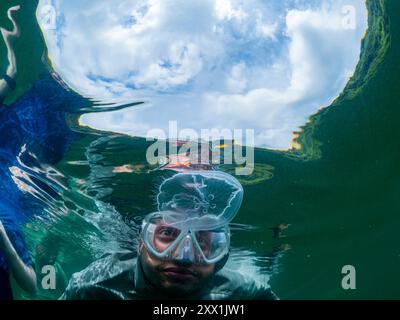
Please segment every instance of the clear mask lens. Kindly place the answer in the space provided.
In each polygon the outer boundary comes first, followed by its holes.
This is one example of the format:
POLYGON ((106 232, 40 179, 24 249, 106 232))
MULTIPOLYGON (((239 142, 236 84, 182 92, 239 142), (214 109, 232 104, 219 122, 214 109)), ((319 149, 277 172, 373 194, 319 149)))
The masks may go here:
POLYGON ((195 263, 203 262, 204 263, 214 263, 220 260, 228 253, 229 245, 229 232, 227 227, 216 230, 205 230, 193 231, 189 229, 183 230, 167 223, 160 217, 155 216, 147 221, 143 230, 143 239, 146 246, 156 257, 177 260, 186 260, 195 263))
POLYGON ((225 230, 210 231, 199 231, 195 232, 195 237, 198 244, 202 252, 207 259, 212 260, 224 255, 228 252, 226 250, 229 246, 229 233, 225 230))

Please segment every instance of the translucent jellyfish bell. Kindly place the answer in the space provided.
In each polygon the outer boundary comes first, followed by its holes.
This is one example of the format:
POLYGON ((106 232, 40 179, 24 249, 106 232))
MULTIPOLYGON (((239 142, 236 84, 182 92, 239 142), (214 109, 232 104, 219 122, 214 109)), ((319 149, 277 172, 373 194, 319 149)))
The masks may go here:
POLYGON ((239 181, 232 176, 223 172, 213 171, 192 171, 177 174, 167 179, 160 185, 157 197, 158 208, 159 212, 165 212, 164 219, 168 224, 174 224, 178 227, 183 228, 191 228, 197 230, 206 230, 215 229, 226 225, 231 222, 239 210, 243 199, 243 189, 239 181))

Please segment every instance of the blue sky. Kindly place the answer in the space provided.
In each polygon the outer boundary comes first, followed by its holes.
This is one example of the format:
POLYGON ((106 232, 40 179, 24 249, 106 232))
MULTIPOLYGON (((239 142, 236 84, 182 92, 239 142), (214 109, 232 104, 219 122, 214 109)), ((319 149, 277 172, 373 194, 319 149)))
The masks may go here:
POLYGON ((120 111, 83 115, 81 123, 102 130, 145 136, 149 130, 157 128, 168 130, 168 120, 177 120, 179 128, 206 129, 255 129, 255 145, 275 149, 286 149, 290 147, 293 132, 306 122, 308 117, 337 97, 354 71, 359 58, 361 39, 367 27, 367 14, 364 1, 360 0, 115 0, 41 0, 37 13, 49 50, 49 55, 55 69, 71 87, 83 95, 101 101, 146 101, 145 105, 120 111), (46 4, 55 7, 56 19, 55 28, 46 28, 42 21, 46 4))

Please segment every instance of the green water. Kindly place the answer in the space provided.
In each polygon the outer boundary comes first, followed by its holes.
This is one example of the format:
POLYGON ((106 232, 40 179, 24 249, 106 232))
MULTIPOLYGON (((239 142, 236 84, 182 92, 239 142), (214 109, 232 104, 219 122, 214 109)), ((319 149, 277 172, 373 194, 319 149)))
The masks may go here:
MULTIPOLYGON (((313 116, 304 128, 299 140, 303 147, 302 151, 282 152, 256 150, 256 170, 254 176, 242 181, 245 188, 244 204, 235 222, 258 227, 250 231, 234 231, 233 247, 254 252, 248 258, 262 269, 266 261, 258 257, 266 256, 276 248, 284 246, 285 250, 270 280, 271 287, 281 299, 400 299, 400 257, 399 238, 400 146, 397 122, 400 114, 399 46, 400 42, 400 2, 393 0, 389 1, 368 0, 370 28, 364 40, 362 55, 356 73, 341 96, 332 105, 313 116), (357 290, 344 291, 341 286, 343 265, 354 265, 357 271, 357 290), (274 239, 270 228, 282 222, 291 224, 281 239, 274 239)), ((145 151, 148 144, 143 140, 97 132, 86 132, 85 137, 76 143, 62 162, 56 168, 65 175, 64 184, 68 187, 56 204, 66 212, 55 216, 51 222, 32 221, 25 228, 28 245, 34 257, 36 248, 40 243, 49 253, 53 253, 60 272, 58 283, 63 284, 72 274, 84 268, 100 254, 105 246, 113 247, 116 238, 118 245, 129 248, 135 245, 128 230, 123 227, 129 218, 141 216, 154 210, 154 188, 165 173, 150 170, 145 161, 145 151), (102 233, 93 225, 93 221, 115 227, 115 235, 102 233), (130 173, 113 173, 115 167, 130 164, 134 170, 130 173), (113 205, 120 215, 113 213, 110 207, 99 210, 99 203, 113 205)), ((47 71, 43 40, 34 19, 35 0, 23 8, 23 36, 18 53, 24 63, 21 67, 20 88, 10 100, 15 100, 43 73, 47 71)), ((17 296, 26 299, 56 299, 63 288, 61 284, 56 292, 41 291, 37 297, 17 296)), ((1 26, 5 20, 5 9, 19 2, 4 0, 0 3, 1 26)), ((1 46, 1 61, 4 66, 5 50, 1 46)))

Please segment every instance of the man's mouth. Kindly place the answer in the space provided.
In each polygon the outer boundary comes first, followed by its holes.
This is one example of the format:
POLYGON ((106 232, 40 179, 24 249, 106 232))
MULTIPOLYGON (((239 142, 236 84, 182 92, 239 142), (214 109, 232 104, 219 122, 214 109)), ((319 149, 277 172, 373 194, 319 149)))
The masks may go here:
POLYGON ((168 267, 170 268, 165 268, 163 271, 165 275, 169 278, 176 280, 184 280, 186 281, 195 279, 197 276, 196 272, 192 271, 191 269, 179 267, 168 267))

